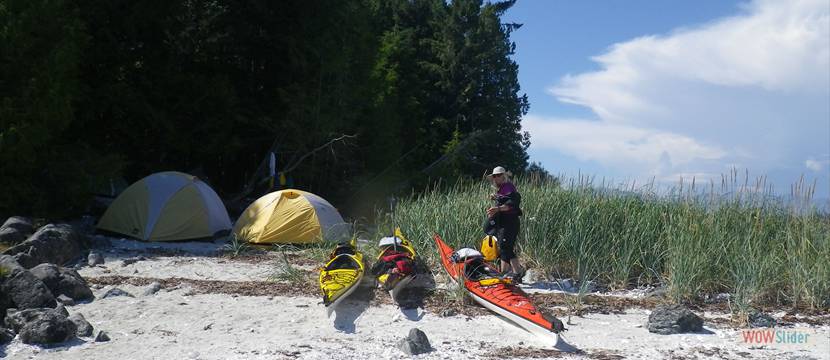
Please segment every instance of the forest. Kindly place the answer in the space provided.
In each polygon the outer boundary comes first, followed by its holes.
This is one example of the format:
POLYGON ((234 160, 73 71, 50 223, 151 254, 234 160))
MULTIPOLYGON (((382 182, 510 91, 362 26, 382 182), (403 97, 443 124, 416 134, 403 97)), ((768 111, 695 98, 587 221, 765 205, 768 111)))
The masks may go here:
POLYGON ((175 170, 190 173, 208 182, 227 202, 260 191, 271 151, 275 154, 276 168, 297 188, 318 193, 346 211, 379 201, 394 193, 408 194, 438 181, 451 182, 459 178, 478 178, 489 168, 499 164, 518 173, 541 167, 528 163, 529 134, 521 131, 521 119, 530 106, 519 86, 511 32, 519 30, 522 24, 504 23, 501 18, 515 1, 445 0, 274 1, 254 0, 114 0, 105 2, 82 0, 0 0, 0 190, 0 216, 23 214, 47 217, 77 216, 88 210, 91 194, 102 193, 115 178, 131 183, 156 171, 175 170))

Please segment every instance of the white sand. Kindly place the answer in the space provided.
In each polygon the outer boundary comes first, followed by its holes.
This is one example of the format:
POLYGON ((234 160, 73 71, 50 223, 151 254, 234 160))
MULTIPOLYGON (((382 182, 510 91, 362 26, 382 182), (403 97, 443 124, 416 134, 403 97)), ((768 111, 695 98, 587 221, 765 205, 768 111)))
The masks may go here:
MULTIPOLYGON (((404 312, 392 306, 371 306, 360 296, 350 300, 329 319, 318 299, 307 297, 238 296, 222 294, 191 295, 187 286, 177 289, 163 289, 153 296, 141 296, 145 288, 128 285, 118 285, 137 297, 98 298, 93 302, 69 307, 70 313, 81 312, 97 330, 105 330, 113 340, 96 344, 89 337, 48 349, 23 344, 17 339, 0 351, 0 355, 12 359, 350 359, 389 359, 408 358, 395 345, 414 326, 426 332, 435 351, 416 357, 422 359, 486 358, 496 350, 509 346, 532 351, 549 345, 496 316, 469 317, 460 315, 444 318, 421 310, 404 312)), ((616 355, 636 359, 678 358, 717 359, 745 358, 784 359, 799 355, 820 359, 830 359, 830 327, 779 328, 779 330, 800 331, 812 334, 807 345, 778 345, 754 346, 744 343, 738 329, 707 327, 709 334, 658 335, 649 333, 644 327, 649 311, 633 309, 621 315, 590 314, 580 318, 573 318, 565 337, 569 343, 583 350, 584 354, 566 355, 551 353, 545 354, 557 358, 589 358, 602 355, 616 355)), ((237 281, 265 280, 273 271, 273 264, 254 264, 221 258, 189 255, 152 257, 124 267, 119 259, 132 254, 114 250, 104 254, 108 261, 103 267, 85 268, 79 272, 85 277, 113 275, 160 278, 178 277, 195 279, 237 281)), ((97 298, 109 290, 108 286, 94 290, 97 298)), ((358 292, 370 290, 362 287, 358 292)))

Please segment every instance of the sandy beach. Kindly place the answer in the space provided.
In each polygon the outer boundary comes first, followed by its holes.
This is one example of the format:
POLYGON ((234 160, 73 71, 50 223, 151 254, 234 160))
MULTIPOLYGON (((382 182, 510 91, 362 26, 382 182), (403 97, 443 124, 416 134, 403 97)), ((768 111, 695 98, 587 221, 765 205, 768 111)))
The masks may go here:
MULTIPOLYGON (((827 317, 817 317, 774 330, 808 334, 807 344, 753 344, 745 342, 741 330, 720 319, 729 318, 725 313, 703 313, 705 333, 694 334, 660 335, 649 333, 645 326, 650 310, 634 307, 608 313, 587 313, 580 317, 572 316, 562 339, 580 351, 573 353, 561 352, 495 315, 474 308, 443 318, 434 304, 417 309, 402 310, 389 302, 385 293, 373 290, 371 282, 367 282, 328 319, 313 286, 314 266, 306 259, 294 265, 309 272, 310 280, 303 287, 277 281, 272 276, 282 258, 273 253, 250 257, 231 258, 219 255, 220 243, 149 244, 113 238, 112 247, 100 250, 107 262, 95 267, 83 267, 78 271, 92 286, 96 300, 67 307, 70 313, 82 313, 95 329, 107 331, 112 341, 97 343, 86 337, 49 348, 26 345, 15 339, 0 354, 11 359, 393 359, 408 358, 395 344, 415 326, 427 334, 434 351, 415 357, 421 359, 493 358, 666 359, 830 359, 830 328, 827 317), (101 297, 115 286, 135 296, 101 297), (143 295, 151 282, 159 282, 162 288, 155 294, 143 295)), ((553 305, 553 310, 564 311, 564 307, 553 305)), ((443 278, 439 275, 436 279, 441 287, 443 278)))

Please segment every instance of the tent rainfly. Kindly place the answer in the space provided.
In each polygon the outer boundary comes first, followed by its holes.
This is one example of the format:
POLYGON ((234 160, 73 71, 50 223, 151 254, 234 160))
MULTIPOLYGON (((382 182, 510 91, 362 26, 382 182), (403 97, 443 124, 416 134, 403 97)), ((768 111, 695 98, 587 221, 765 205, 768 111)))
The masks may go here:
POLYGON ((213 189, 205 183, 192 175, 172 171, 152 174, 131 185, 116 198, 106 211, 97 225, 99 229, 122 234, 146 241, 172 241, 212 237, 231 228, 230 219, 222 201, 213 189))
POLYGON ((313 243, 325 240, 339 240, 349 235, 349 224, 345 223, 338 211, 326 200, 314 194, 294 189, 288 189, 273 192, 265 195, 253 202, 242 214, 235 224, 233 233, 241 239, 253 244, 292 244, 313 243))

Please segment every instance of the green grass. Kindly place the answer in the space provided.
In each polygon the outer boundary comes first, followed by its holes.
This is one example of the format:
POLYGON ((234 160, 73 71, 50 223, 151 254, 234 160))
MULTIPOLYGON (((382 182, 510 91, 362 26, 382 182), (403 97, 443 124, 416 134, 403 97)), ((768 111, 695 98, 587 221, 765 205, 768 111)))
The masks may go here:
POLYGON ((225 253, 232 257, 236 257, 250 252, 255 249, 248 243, 247 239, 248 233, 244 232, 241 234, 237 234, 235 233, 230 235, 229 240, 227 244, 222 247, 225 253))
POLYGON ((291 265, 284 251, 283 250, 282 255, 283 261, 277 265, 274 272, 269 278, 273 281, 282 281, 297 284, 305 282, 309 276, 309 272, 291 265))
MULTIPOLYGON (((584 177, 563 181, 564 185, 532 179, 517 179, 515 183, 522 194, 524 215, 518 244, 522 261, 546 273, 572 277, 581 282, 594 281, 613 289, 629 288, 645 284, 666 285, 671 300, 678 302, 694 302, 709 294, 728 292, 737 313, 759 305, 790 305, 797 308, 826 309, 830 302, 830 214, 807 205, 814 189, 800 184, 795 185, 789 197, 796 200, 786 202, 771 192, 762 179, 754 183, 739 182, 735 171, 723 178, 720 186, 710 183, 702 190, 698 184, 681 183, 674 189, 662 189, 649 185, 609 186, 584 177)), ((431 266, 438 267, 432 235, 436 231, 450 245, 475 247, 483 235, 481 225, 491 189, 485 182, 463 182, 438 187, 399 201, 394 220, 413 242, 420 256, 425 258, 431 266)), ((378 216, 377 229, 391 228, 391 216, 378 216)))

